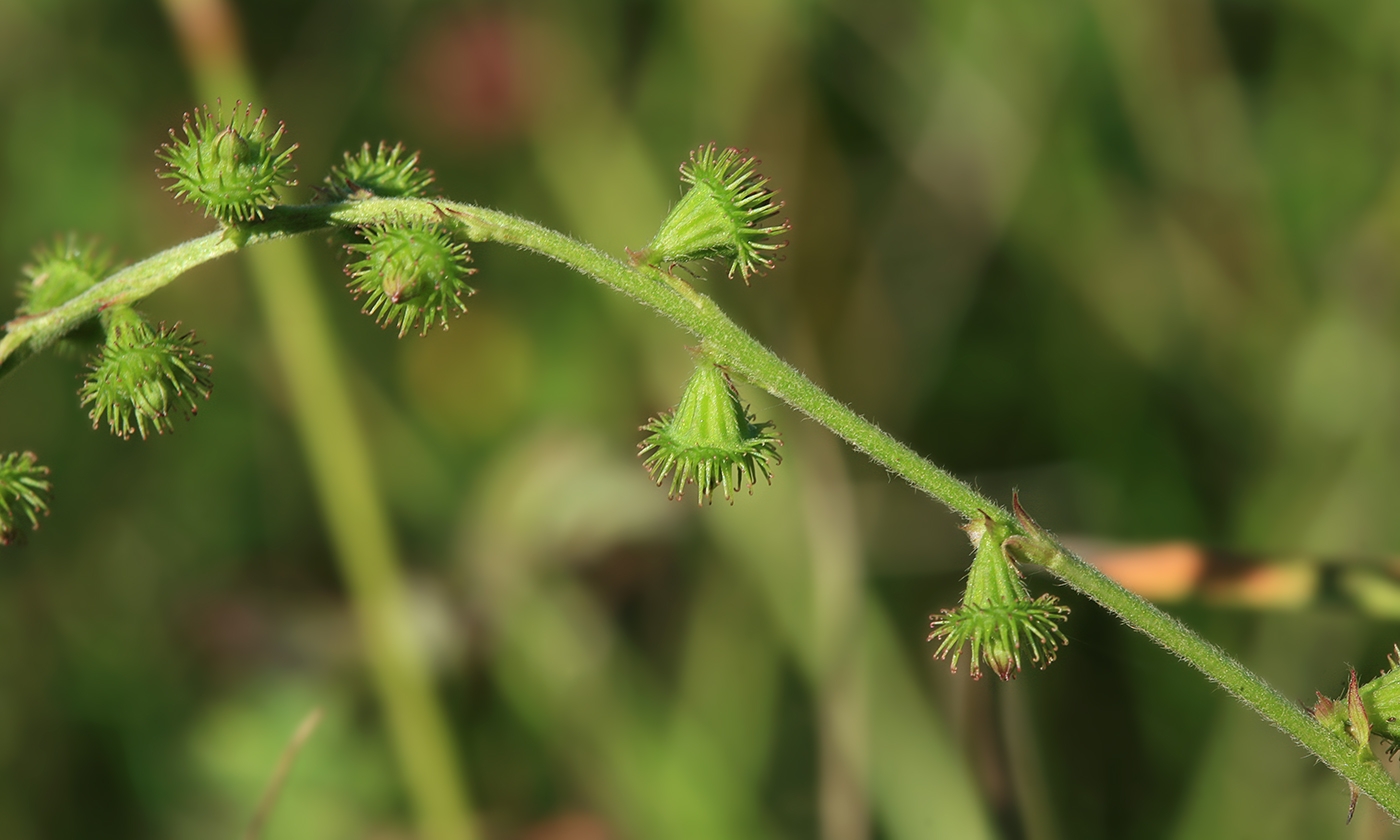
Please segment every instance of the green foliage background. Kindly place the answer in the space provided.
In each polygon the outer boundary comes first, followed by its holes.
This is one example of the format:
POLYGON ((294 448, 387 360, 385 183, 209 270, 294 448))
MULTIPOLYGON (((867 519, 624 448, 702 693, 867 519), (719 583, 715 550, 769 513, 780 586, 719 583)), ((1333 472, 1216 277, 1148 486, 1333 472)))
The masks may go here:
MULTIPOLYGON (((298 143, 302 200, 341 151, 385 139, 421 149, 444 194, 531 217, 617 253, 644 245, 680 189, 675 166, 701 142, 747 146, 763 158, 794 225, 785 261, 747 290, 710 269, 697 281, 761 338, 863 413, 986 490, 1021 498, 1051 530, 1119 542, 1177 539, 1262 555, 1384 560, 1400 542, 1394 476, 1398 465, 1396 181, 1399 8, 1390 2, 1019 0, 756 0, 479 3, 249 0, 234 6, 268 106, 298 143)), ((1054 667, 1008 685, 974 684, 928 659, 927 615, 954 602, 970 552, 953 519, 757 392, 747 394, 786 440, 774 486, 709 510, 665 501, 633 458, 640 423, 674 402, 689 371, 684 335, 538 257, 480 246, 470 313, 444 333, 398 341, 361 316, 342 288, 340 246, 330 242, 317 257, 414 587, 415 606, 489 836, 555 838, 680 836, 1146 838, 1390 836, 1375 811, 1345 827, 1345 785, 1183 666, 1071 596, 1070 644, 1054 667)), ((27 544, 0 557, 0 838, 235 836, 243 830, 296 722, 315 705, 328 714, 285 789, 268 838, 407 837, 405 802, 258 316, 236 258, 200 269, 147 302, 152 316, 196 328, 215 360, 214 396, 195 421, 144 445, 93 432, 75 399, 81 360, 45 353, 0 384, 0 448, 38 451, 57 487, 53 514, 27 544)), ((162 192, 153 151, 196 101, 163 9, 138 0, 0 0, 0 261, 16 280, 33 245, 68 229, 98 234, 125 259, 137 259, 213 227, 162 192)), ((1310 600, 1246 609, 1194 598, 1174 608, 1298 700, 1340 692, 1348 663, 1373 676, 1397 635, 1392 601, 1328 589, 1310 600)))

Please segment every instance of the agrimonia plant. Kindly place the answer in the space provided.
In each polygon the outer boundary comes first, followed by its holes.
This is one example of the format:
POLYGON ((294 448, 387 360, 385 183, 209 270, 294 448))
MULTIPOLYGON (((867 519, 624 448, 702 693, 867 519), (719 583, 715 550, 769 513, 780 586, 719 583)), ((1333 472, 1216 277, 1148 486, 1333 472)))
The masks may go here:
MULTIPOLYGON (((1362 685, 1353 672, 1343 697, 1303 709, 1180 623, 1082 561, 1032 520, 1015 497, 1008 511, 865 421, 759 343, 675 271, 683 263, 712 259, 745 282, 775 267, 787 223, 774 221, 781 207, 753 158, 736 149, 698 148, 679 169, 688 189, 647 245, 618 259, 525 219, 429 194, 433 178, 403 146, 364 146, 330 169, 313 204, 282 205, 277 189, 293 184, 292 146, 264 113, 236 106, 228 116, 208 107, 186 116, 182 133, 159 150, 171 191, 218 221, 219 229, 114 272, 112 258, 93 243, 69 235, 37 250, 19 286, 20 306, 0 339, 0 376, 45 347, 72 351, 93 340, 101 341, 78 393, 91 418, 123 438, 167 432, 175 412, 192 416, 211 392, 211 362, 191 330, 148 322, 133 305, 196 265, 264 242, 329 229, 350 234, 346 271, 351 292, 382 327, 424 333, 466 312, 471 245, 495 241, 549 256, 665 315, 696 336, 695 367, 676 408, 646 422, 638 452, 651 479, 676 499, 691 491, 701 505, 771 480, 781 442, 771 423, 756 419, 734 384, 742 380, 790 404, 964 518, 974 554, 962 603, 932 616, 929 640, 955 672, 966 649, 973 679, 986 667, 1006 681, 1028 664, 1047 667, 1067 640, 1061 628, 1069 613, 1051 594, 1031 595, 1019 567, 1039 565, 1200 670, 1344 775, 1351 787, 1351 809, 1363 791, 1400 820, 1400 788, 1387 776, 1371 746, 1371 735, 1400 750, 1400 645, 1387 672, 1362 685)), ((0 544, 16 541, 49 510, 50 482, 34 453, 0 455, 0 544)))

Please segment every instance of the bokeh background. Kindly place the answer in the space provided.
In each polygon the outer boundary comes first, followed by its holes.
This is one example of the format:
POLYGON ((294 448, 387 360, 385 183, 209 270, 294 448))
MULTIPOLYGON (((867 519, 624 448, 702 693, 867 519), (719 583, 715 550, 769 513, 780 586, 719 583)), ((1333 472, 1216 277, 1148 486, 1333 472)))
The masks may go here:
MULTIPOLYGON (((1039 521, 1088 549, 1179 540, 1214 549, 1219 581, 1288 569, 1296 586, 1181 589, 1170 607, 1300 702, 1342 691, 1348 666, 1374 676, 1400 632, 1389 559, 1400 543, 1397 434, 1400 7, 1386 1, 770 0, 528 2, 232 2, 201 44, 176 34, 171 1, 0 0, 0 264, 17 281, 33 247, 69 230, 92 234, 131 261, 213 228, 163 192, 153 151, 199 100, 190 59, 220 43, 240 48, 269 109, 297 143, 301 201, 343 151, 386 138, 421 150, 444 195, 525 215, 618 254, 645 244, 680 188, 675 167, 702 142, 749 147, 779 188, 794 227, 784 262, 749 288, 701 266, 696 282, 760 338, 883 427, 1003 501, 1014 487, 1039 521)), ((929 658, 927 615, 955 602, 970 551, 953 517, 755 389, 744 393, 786 441, 773 486, 708 509, 665 500, 634 458, 638 425, 675 402, 688 371, 687 337, 638 307, 536 256, 480 245, 471 311, 445 332, 398 340, 362 316, 344 289, 339 245, 311 236, 306 243, 350 380, 425 654, 485 838, 1365 838, 1395 835, 1366 801, 1346 826, 1346 785, 1189 669, 1039 574, 1030 579, 1074 607, 1061 659, 1010 684, 975 683, 929 658)), ((239 256, 200 268, 147 301, 149 315, 195 328, 215 358, 215 395, 195 420, 144 444, 93 431, 75 396, 82 359, 45 353, 0 382, 0 450, 35 450, 52 469, 54 511, 25 546, 0 551, 0 838, 242 837, 297 723, 314 707, 325 715, 284 784, 265 838, 413 838, 416 822, 289 410, 291 400, 239 256)))

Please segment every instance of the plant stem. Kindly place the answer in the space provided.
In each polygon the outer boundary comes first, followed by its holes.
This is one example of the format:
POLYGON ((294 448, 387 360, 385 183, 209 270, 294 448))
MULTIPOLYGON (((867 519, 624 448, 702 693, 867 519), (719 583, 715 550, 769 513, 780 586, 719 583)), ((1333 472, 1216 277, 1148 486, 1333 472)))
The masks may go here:
POLYGON ((195 266, 249 245, 333 226, 354 226, 396 220, 446 221, 460 227, 468 240, 501 242, 532 250, 557 260, 656 309, 703 340, 712 358, 827 426, 862 452, 969 519, 980 510, 1001 521, 1012 521, 1009 513, 841 404, 741 329, 713 301, 677 278, 648 267, 627 264, 553 230, 501 212, 448 201, 373 198, 336 204, 271 207, 264 220, 180 244, 115 274, 57 309, 11 321, 0 344, 0 376, 6 375, 20 356, 46 346, 107 306, 143 298, 195 266))
MULTIPOLYGON (((424 840, 471 840, 477 836, 466 772, 455 751, 449 725, 420 642, 415 638, 409 595, 389 516, 374 475, 363 423, 351 397, 350 384, 304 244, 284 237, 325 226, 328 207, 284 208, 270 225, 238 226, 225 235, 241 246, 265 239, 283 239, 250 253, 249 272, 288 391, 290 418, 298 434, 308 470, 362 640, 368 674, 382 710, 419 835, 424 840)), ((164 0, 164 6, 204 100, 241 91, 250 102, 260 100, 249 59, 238 35, 237 11, 229 0, 164 0)))
POLYGON ((379 700, 391 743, 399 764, 420 837, 424 840, 469 840, 477 836, 464 769, 456 757, 447 716, 439 701, 421 641, 415 635, 410 594, 370 457, 371 449, 354 403, 341 352, 333 336, 312 268, 296 242, 283 240, 252 252, 252 275, 272 343, 286 380, 292 420, 297 432, 362 641, 369 678, 379 700))
MULTIPOLYGON (((710 299, 680 279, 649 266, 621 261, 553 230, 497 211, 444 200, 372 198, 335 204, 274 208, 264 221, 238 229, 242 242, 249 244, 327 227, 414 220, 434 221, 457 226, 467 240, 507 243, 551 257, 659 311, 699 338, 710 357, 824 425, 869 457, 969 520, 982 512, 1020 535, 1024 530, 1010 513, 850 410, 741 329, 710 299)), ((1056 544, 1042 547, 1035 557, 1051 572, 1208 676, 1362 789, 1395 818, 1400 818, 1400 788, 1376 762, 1358 758, 1354 746, 1329 732, 1299 706, 1196 633, 1056 544)), ((0 376, 7 372, 18 350, 45 345, 112 302, 126 302, 144 296, 192 266, 237 248, 229 236, 213 234, 170 250, 119 273, 56 310, 11 322, 0 346, 0 376)))
POLYGON ((222 230, 177 245, 119 271, 57 308, 32 315, 18 317, 5 324, 6 333, 0 340, 0 377, 7 375, 23 360, 79 326, 110 306, 134 303, 158 290, 194 267, 238 250, 243 246, 272 240, 325 227, 325 214, 297 213, 278 214, 278 224, 263 225, 250 232, 222 230))
POLYGON ((1376 759, 1366 760, 1357 756, 1357 746, 1326 729, 1308 711, 1282 694, 1216 646, 1207 641, 1179 621, 1137 595, 1125 589, 1095 567, 1059 546, 1044 565, 1046 569, 1076 590, 1090 598, 1228 690, 1234 696, 1359 787, 1394 818, 1400 818, 1400 788, 1376 759))

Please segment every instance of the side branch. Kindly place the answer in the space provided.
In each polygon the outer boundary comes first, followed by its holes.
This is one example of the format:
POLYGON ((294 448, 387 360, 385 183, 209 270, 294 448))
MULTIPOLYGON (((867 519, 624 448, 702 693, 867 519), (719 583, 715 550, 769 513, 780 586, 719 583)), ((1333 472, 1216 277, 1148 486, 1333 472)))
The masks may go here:
MULTIPOLYGON (((0 378, 9 373, 19 362, 114 305, 133 303, 166 285, 191 268, 246 246, 330 228, 360 228, 397 223, 440 226, 471 242, 499 242, 530 250, 558 261, 658 311, 700 339, 707 356, 819 422, 871 458, 970 521, 983 521, 983 527, 998 534, 993 549, 1005 546, 1023 552, 1019 559, 1041 565, 1216 681, 1369 794, 1392 815, 1400 818, 1400 789, 1381 768, 1227 655, 1163 612, 1124 589, 1059 546, 1025 517, 1017 517, 891 437, 838 401, 739 327, 710 299, 682 280, 643 260, 622 261, 548 228, 490 209, 432 198, 357 198, 335 203, 267 208, 259 220, 240 222, 174 247, 113 274, 59 307, 10 320, 0 341, 0 378)), ((766 252, 752 252, 736 267, 746 277, 766 252)), ((665 239, 653 249, 673 250, 665 239)))
MULTIPOLYGON (((96 285, 58 307, 40 313, 18 317, 4 324, 5 334, 0 340, 0 379, 9 374, 21 362, 114 305, 135 303, 162 288, 190 269, 250 245, 301 234, 338 225, 363 224, 390 216, 396 208, 382 206, 386 200, 372 199, 336 204, 287 206, 267 209, 263 220, 224 228, 201 237, 184 242, 112 274, 96 285), (378 216, 363 206, 370 205, 378 208, 378 216)), ((418 212, 425 214, 432 212, 419 207, 418 212)))
POLYGON ((708 298, 681 280, 649 266, 628 264, 548 228, 494 210, 449 201, 420 198, 369 198, 322 205, 300 205, 269 208, 261 221, 238 224, 173 247, 115 273, 60 307, 10 321, 0 342, 0 378, 20 362, 113 305, 139 301, 194 267, 249 245, 332 227, 355 227, 392 221, 432 222, 456 227, 467 240, 501 242, 534 251, 563 263, 659 311, 703 341, 716 360, 826 426, 861 451, 968 519, 982 511, 1014 526, 1014 519, 1001 507, 920 456, 837 401, 741 329, 708 298))
POLYGON ((118 271, 61 306, 41 313, 16 318, 5 324, 5 335, 0 340, 0 379, 10 373, 20 362, 49 345, 113 305, 134 303, 158 290, 192 268, 237 250, 244 245, 288 236, 325 226, 324 222, 314 225, 306 214, 277 214, 278 218, 254 226, 224 229, 180 244, 118 271))
POLYGON ((1400 787, 1376 761, 1361 757, 1353 744, 1329 731, 1301 706, 1286 697, 1238 661, 1159 608, 1126 589, 1040 532, 1020 543, 1024 546, 1036 546, 1046 550, 1027 549, 1025 559, 1042 565, 1056 577, 1118 616, 1124 623, 1146 635, 1234 695, 1240 701, 1311 752, 1368 795, 1390 815, 1400 819, 1400 787))

